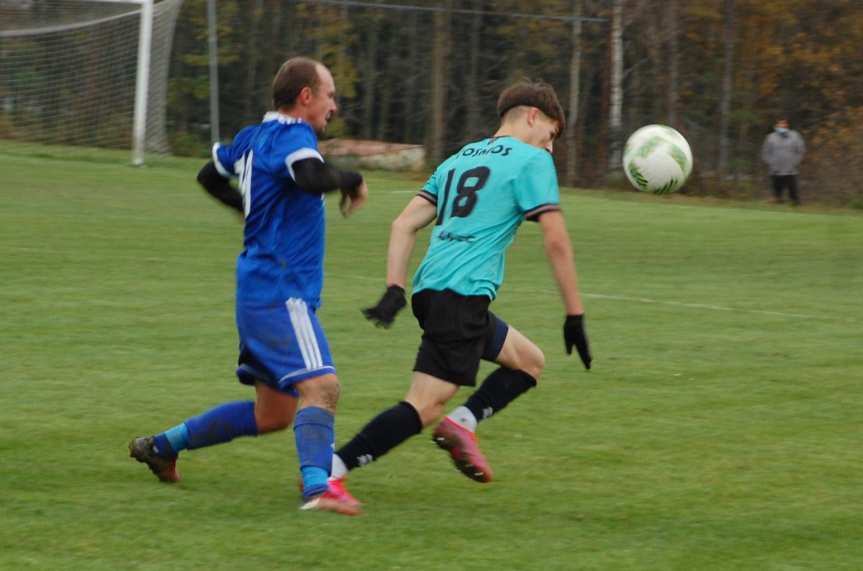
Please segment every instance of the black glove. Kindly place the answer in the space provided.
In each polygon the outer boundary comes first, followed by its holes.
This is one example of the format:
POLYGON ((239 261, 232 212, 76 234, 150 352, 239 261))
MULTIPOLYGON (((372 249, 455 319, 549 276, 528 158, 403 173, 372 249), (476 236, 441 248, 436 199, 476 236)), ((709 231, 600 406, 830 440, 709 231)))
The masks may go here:
POLYGON ((401 286, 391 284, 375 306, 363 309, 362 312, 367 319, 375 323, 376 326, 387 328, 392 324, 398 312, 406 306, 405 291, 401 286))
POLYGON ((584 314, 579 315, 568 315, 564 323, 563 332, 565 343, 566 353, 571 356, 574 345, 586 369, 590 370, 592 359, 589 348, 588 341, 584 327, 584 314))

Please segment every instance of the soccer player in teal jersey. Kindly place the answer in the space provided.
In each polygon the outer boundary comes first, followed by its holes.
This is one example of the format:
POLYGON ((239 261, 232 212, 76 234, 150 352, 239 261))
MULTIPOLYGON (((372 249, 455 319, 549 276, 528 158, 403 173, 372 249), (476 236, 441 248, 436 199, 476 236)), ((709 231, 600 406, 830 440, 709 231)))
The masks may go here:
POLYGON ((322 132, 336 110, 334 81, 327 67, 309 58, 292 58, 283 64, 273 81, 274 111, 267 113, 261 123, 241 129, 229 145, 214 145, 213 159, 200 170, 197 181, 214 197, 244 214, 244 248, 237 260, 236 319, 240 342, 237 376, 241 383, 255 387, 256 400, 224 403, 155 436, 134 438, 129 444, 130 456, 147 465, 161 481, 178 482, 176 463, 180 451, 216 445, 241 436, 254 436, 287 428, 293 422, 303 484, 304 502, 301 509, 331 511, 351 515, 359 513, 359 504, 336 483, 328 483, 334 439, 333 424, 340 387, 327 341, 316 315, 322 289, 325 223, 324 193, 340 190, 345 216, 366 202, 367 188, 358 172, 340 170, 326 163, 318 151, 315 131, 322 132), (228 182, 231 177, 239 178, 239 191, 228 182))
POLYGON ((570 241, 559 205, 559 190, 551 150, 564 124, 564 114, 553 88, 545 83, 520 82, 504 90, 497 102, 501 125, 493 137, 469 144, 441 164, 392 225, 388 251, 387 290, 376 306, 363 310, 367 318, 382 326, 389 326, 405 303, 407 266, 419 230, 434 221, 429 248, 413 279, 412 310, 423 332, 410 387, 404 400, 379 414, 333 456, 332 479, 341 482, 348 471, 371 462, 440 418, 446 404, 462 386, 474 386, 481 358, 500 365, 464 403, 442 419, 433 432, 433 441, 449 453, 457 468, 472 480, 490 482, 492 472, 475 439, 477 423, 494 415, 536 384, 544 367, 544 354, 536 345, 487 309, 503 280, 506 250, 523 220, 537 221, 542 228, 545 250, 561 293, 566 313, 563 330, 567 354, 575 347, 586 369, 590 368, 591 361, 570 241))

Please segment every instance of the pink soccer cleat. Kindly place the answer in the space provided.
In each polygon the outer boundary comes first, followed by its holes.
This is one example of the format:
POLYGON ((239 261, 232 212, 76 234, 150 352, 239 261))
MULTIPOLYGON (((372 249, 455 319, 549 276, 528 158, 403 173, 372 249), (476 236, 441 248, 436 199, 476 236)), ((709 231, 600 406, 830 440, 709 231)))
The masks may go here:
POLYGON ((492 478, 492 471, 478 445, 476 434, 445 416, 435 429, 432 437, 434 442, 441 448, 449 452, 456 467, 469 478, 478 482, 485 483, 490 482, 492 478))
POLYGON ((344 479, 332 479, 328 481, 328 489, 322 493, 306 500, 300 508, 302 511, 328 511, 346 515, 354 516, 362 513, 361 507, 361 503, 352 496, 345 486, 344 479))

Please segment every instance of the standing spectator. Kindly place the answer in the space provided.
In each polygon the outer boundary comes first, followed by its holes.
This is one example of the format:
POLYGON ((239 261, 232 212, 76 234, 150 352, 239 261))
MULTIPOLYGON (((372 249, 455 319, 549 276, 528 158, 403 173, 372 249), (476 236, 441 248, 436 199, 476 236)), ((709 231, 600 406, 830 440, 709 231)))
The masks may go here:
POLYGON ((798 167, 805 153, 805 145, 802 137, 797 131, 789 129, 789 121, 785 118, 780 118, 775 125, 774 131, 765 138, 761 152, 762 159, 768 166, 773 195, 772 201, 776 203, 783 203, 783 190, 787 187, 791 203, 796 206, 800 205, 798 190, 798 167))

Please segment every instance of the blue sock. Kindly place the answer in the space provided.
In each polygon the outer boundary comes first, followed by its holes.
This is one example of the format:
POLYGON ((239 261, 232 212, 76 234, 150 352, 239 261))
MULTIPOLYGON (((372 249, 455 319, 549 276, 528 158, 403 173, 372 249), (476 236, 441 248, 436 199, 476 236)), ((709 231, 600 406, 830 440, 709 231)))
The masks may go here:
POLYGON ((334 416, 324 409, 317 407, 307 407, 302 409, 296 414, 294 426, 296 444, 303 481, 303 492, 306 497, 318 494, 326 490, 328 477, 330 473, 334 443, 334 416))
POLYGON ((188 419, 181 426, 185 427, 185 435, 180 427, 176 427, 156 437, 156 445, 160 448, 160 437, 164 436, 164 440, 170 444, 174 452, 179 452, 175 445, 190 449, 195 449, 231 441, 235 438, 241 436, 257 436, 258 432, 254 412, 254 401, 236 401, 220 405, 195 417, 188 419))
POLYGON ((155 436, 154 439, 155 450, 158 455, 167 457, 174 456, 188 447, 188 427, 183 423, 155 436))

